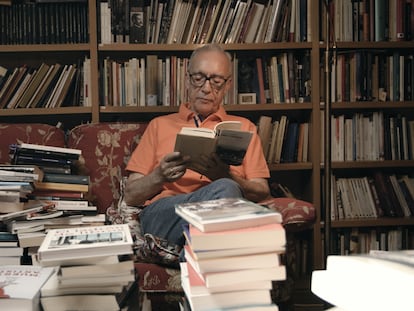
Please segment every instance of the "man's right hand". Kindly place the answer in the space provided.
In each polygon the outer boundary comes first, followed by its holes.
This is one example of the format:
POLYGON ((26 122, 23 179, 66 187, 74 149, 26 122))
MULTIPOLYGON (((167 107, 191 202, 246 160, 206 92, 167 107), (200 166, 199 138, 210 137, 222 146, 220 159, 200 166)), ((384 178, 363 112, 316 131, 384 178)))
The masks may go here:
POLYGON ((189 163, 191 159, 187 156, 183 156, 178 152, 173 152, 166 155, 162 160, 158 168, 159 173, 164 181, 169 182, 173 182, 178 179, 182 177, 185 173, 189 163))

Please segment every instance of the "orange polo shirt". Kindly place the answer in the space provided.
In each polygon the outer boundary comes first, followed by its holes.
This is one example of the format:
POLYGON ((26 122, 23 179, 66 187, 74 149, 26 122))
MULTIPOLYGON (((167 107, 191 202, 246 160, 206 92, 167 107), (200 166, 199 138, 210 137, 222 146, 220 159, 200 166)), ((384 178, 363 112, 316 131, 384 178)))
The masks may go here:
MULTIPOLYGON (((161 160, 167 154, 173 152, 175 143, 176 134, 180 131, 182 127, 195 127, 194 112, 189 109, 188 104, 184 104, 179 107, 179 112, 158 117, 151 120, 146 129, 126 168, 129 172, 137 172, 147 176, 155 167, 159 166, 161 160)), ((218 122, 225 121, 241 121, 243 130, 251 131, 254 133, 246 154, 242 165, 238 166, 230 166, 230 169, 233 173, 246 179, 259 178, 267 178, 270 176, 268 167, 263 154, 261 143, 256 127, 252 122, 245 118, 227 114, 221 105, 220 109, 215 113, 208 116, 199 126, 212 129, 218 122)), ((211 182, 209 179, 204 176, 200 179, 200 174, 187 168, 187 170, 183 177, 172 183, 165 183, 161 192, 146 202, 145 205, 161 198, 183 193, 190 193, 211 182)))

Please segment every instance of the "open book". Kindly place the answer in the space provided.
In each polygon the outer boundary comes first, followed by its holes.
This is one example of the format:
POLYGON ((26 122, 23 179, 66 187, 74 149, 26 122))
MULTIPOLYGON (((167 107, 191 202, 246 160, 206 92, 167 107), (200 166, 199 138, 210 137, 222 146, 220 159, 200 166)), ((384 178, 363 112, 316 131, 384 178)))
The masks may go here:
POLYGON ((226 163, 230 165, 241 165, 253 134, 252 132, 241 130, 241 123, 238 121, 224 121, 217 124, 214 129, 203 128, 199 127, 183 127, 177 136, 174 150, 180 152, 184 155, 189 155, 192 159, 196 159, 202 155, 209 155, 214 152, 226 163))

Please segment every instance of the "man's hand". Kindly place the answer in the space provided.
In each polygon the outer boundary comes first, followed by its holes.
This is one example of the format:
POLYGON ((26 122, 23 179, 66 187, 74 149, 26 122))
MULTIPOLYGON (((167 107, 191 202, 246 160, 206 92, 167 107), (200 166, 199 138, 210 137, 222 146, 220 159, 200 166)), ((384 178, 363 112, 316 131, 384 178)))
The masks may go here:
POLYGON ((172 182, 180 178, 184 175, 188 165, 189 161, 190 160, 188 156, 183 156, 178 152, 173 152, 166 155, 162 160, 158 168, 158 172, 163 180, 167 182, 172 182))
POLYGON ((229 169, 229 165, 225 163, 214 153, 210 157, 204 155, 197 159, 192 159, 191 165, 191 169, 192 169, 207 177, 211 180, 216 180, 222 178, 229 178, 230 176, 229 169))

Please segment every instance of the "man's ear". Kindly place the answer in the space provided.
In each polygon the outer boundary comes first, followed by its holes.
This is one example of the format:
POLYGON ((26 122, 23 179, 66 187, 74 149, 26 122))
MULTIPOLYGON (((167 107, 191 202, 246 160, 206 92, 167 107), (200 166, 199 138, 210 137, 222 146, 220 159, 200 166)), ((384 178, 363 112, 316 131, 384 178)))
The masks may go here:
POLYGON ((229 90, 232 85, 232 83, 233 81, 231 76, 227 81, 225 85, 225 93, 229 91, 229 90))
POLYGON ((190 88, 190 84, 188 71, 185 75, 185 82, 184 80, 185 84, 185 88, 188 89, 190 88))

